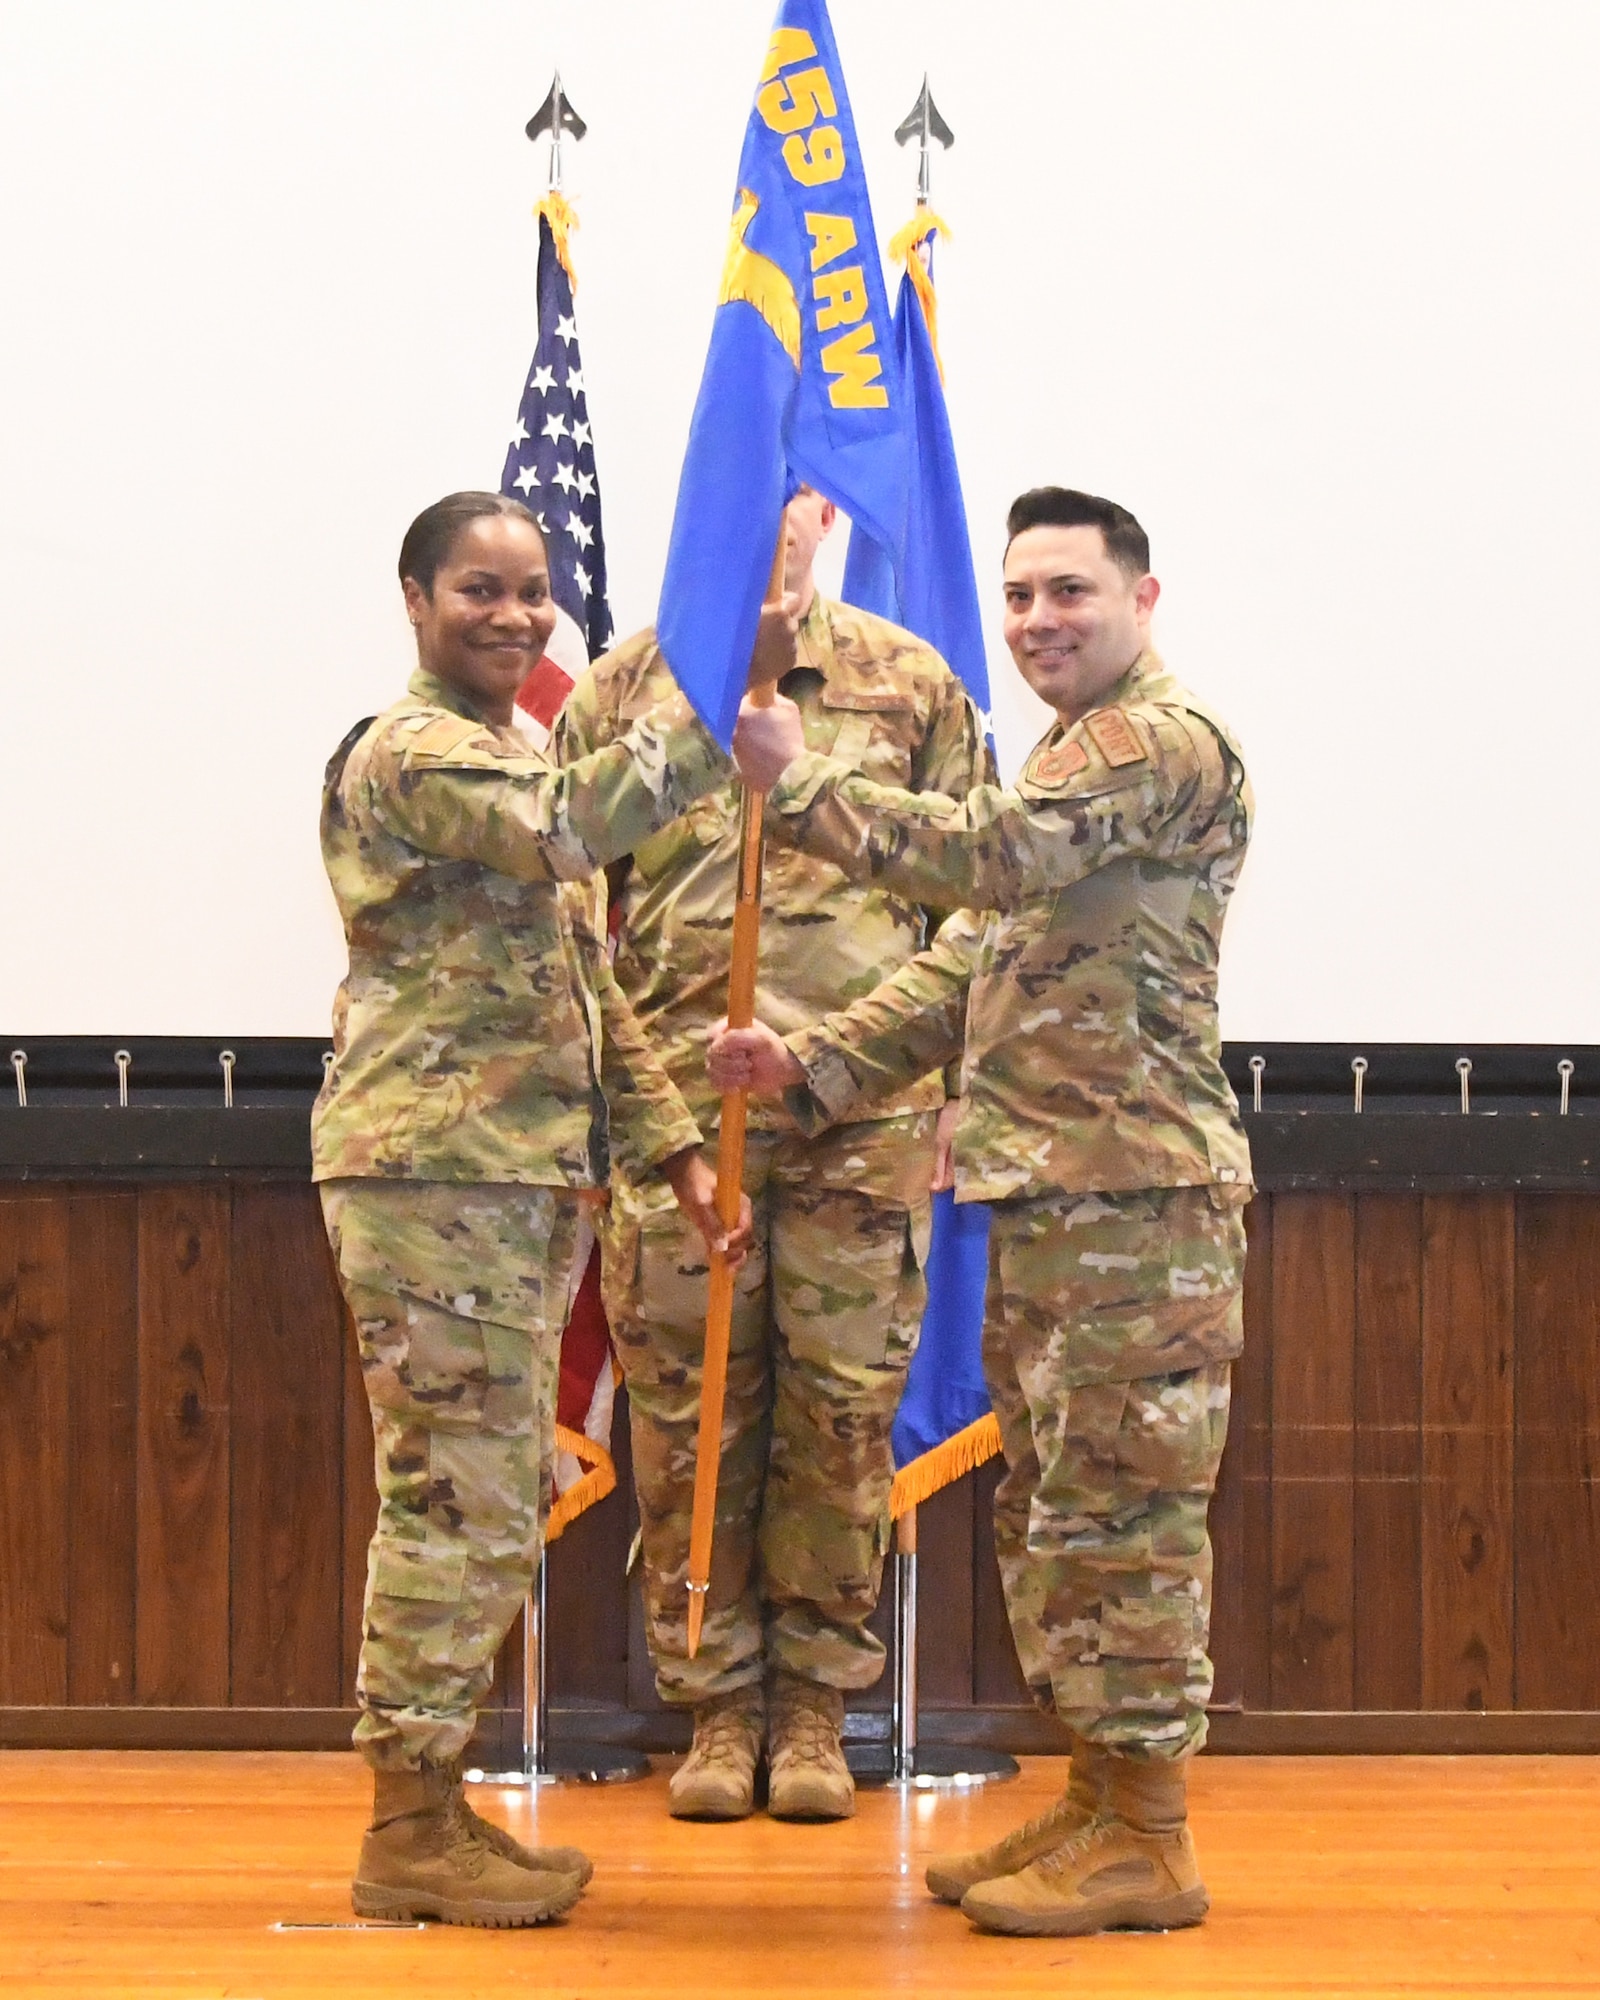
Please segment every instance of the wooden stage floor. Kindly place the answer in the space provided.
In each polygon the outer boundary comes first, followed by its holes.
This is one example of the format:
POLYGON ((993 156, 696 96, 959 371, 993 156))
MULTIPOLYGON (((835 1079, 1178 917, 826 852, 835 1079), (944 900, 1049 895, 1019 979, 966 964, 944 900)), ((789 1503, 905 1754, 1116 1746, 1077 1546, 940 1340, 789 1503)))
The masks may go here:
POLYGON ((990 1839, 1055 1796, 1064 1766, 1031 1758, 1021 1780, 965 1796, 864 1794, 858 1819, 841 1827, 786 1827, 762 1818, 731 1827, 682 1827, 666 1818, 664 1767, 636 1786, 545 1792, 534 1807, 512 1794, 490 1795, 508 1825, 584 1845, 598 1862, 595 1883, 568 1922, 531 1932, 273 1928, 278 1922, 333 1926, 349 1920, 347 1886, 369 1787, 353 1756, 282 1754, 0 1752, 0 1990, 6 1997, 139 1995, 141 2000, 479 2000, 479 1996, 763 1996, 767 2000, 915 1993, 945 2000, 1040 1994, 1175 1996, 1595 1995, 1600 1992, 1600 1761, 1574 1758, 1209 1759, 1196 1770, 1194 1822, 1214 1912, 1199 1931, 1070 1941, 985 1939, 922 1892, 919 1862, 930 1850, 990 1839))

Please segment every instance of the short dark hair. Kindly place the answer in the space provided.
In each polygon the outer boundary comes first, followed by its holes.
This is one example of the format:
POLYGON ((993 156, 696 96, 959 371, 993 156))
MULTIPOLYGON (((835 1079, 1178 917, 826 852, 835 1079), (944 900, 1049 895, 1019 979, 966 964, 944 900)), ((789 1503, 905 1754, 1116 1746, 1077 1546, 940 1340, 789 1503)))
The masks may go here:
POLYGON ((1091 526, 1100 528, 1109 557, 1131 578, 1144 577, 1150 569, 1149 541, 1144 529, 1132 513, 1113 501, 1073 489, 1048 486, 1028 490, 1014 501, 1007 515, 1007 545, 1024 531, 1037 526, 1091 526))
POLYGON ((461 530, 475 519, 497 515, 521 518, 538 530, 539 524, 530 510, 520 501, 500 493, 467 490, 448 495, 421 511, 406 531, 399 555, 398 568, 400 581, 415 580, 430 599, 435 579, 461 530))

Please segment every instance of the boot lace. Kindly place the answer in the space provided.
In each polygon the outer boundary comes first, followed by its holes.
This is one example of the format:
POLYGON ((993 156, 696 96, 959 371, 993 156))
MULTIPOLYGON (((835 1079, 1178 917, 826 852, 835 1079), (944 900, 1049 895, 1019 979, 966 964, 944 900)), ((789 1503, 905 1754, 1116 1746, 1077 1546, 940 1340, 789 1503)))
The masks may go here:
POLYGON ((728 1754, 748 1752, 756 1732, 754 1724, 744 1705, 731 1701, 696 1715, 691 1755, 703 1759, 720 1759, 728 1754))
POLYGON ((1024 1851, 1042 1839, 1058 1830, 1064 1817, 1081 1808, 1068 1792, 1034 1818, 1005 1836, 985 1852, 1003 1860, 1014 1853, 1024 1851))
POLYGON ((462 1874, 473 1880, 481 1875, 491 1855, 499 1851, 493 1836, 496 1830, 474 1812, 462 1789, 464 1758, 459 1757, 437 1766, 446 1787, 438 1806, 442 1821, 442 1846, 445 1853, 462 1874))
POLYGON ((804 1762, 833 1765, 841 1755, 838 1729, 828 1711, 819 1704, 799 1699, 784 1703, 781 1710, 780 1734, 784 1749, 791 1755, 804 1762))
POLYGON ((1060 1845, 1052 1849, 1035 1864, 1041 1875, 1054 1879, 1068 1872, 1084 1855, 1108 1823, 1103 1814, 1097 1813, 1060 1845))
POLYGON ((454 1866, 465 1878, 476 1879, 482 1874, 494 1850, 490 1842, 485 1839, 474 1824, 474 1816, 461 1800, 452 1797, 443 1807, 443 1850, 454 1866))

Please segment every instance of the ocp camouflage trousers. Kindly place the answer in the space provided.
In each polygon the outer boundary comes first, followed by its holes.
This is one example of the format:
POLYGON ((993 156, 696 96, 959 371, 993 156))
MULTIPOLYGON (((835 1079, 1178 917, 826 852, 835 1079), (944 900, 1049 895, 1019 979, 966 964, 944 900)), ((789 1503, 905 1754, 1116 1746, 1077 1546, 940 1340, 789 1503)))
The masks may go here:
POLYGON ((640 1507, 647 1635, 663 1700, 691 1704, 760 1679, 768 1662, 840 1690, 870 1686, 883 1670, 884 1646, 867 1628, 880 1587, 893 1466, 889 1432, 921 1325, 930 1210, 933 1114, 911 1114, 833 1131, 814 1141, 752 1133, 744 1177, 756 1218, 756 1245, 736 1278, 710 1586, 698 1657, 686 1657, 687 1577, 709 1263, 700 1236, 680 1221, 666 1191, 617 1185, 601 1233, 606 1310, 629 1393, 635 1483, 640 1507))
POLYGON ((550 1504, 559 1345, 573 1285, 579 1198, 563 1188, 348 1178, 321 1184, 323 1211, 346 1300, 354 1319, 374 1428, 379 1517, 370 1549, 357 1689, 356 1746, 374 1766, 397 1768, 450 1759, 465 1750, 502 1641, 528 1593, 550 1504))
POLYGON ((1243 1197, 1232 1189, 1202 1188, 1014 1200, 993 1206, 984 1367, 1002 1434, 1007 1469, 995 1497, 995 1536, 1008 1610, 1022 1670, 1036 1698, 1079 1734, 1124 1754, 1175 1758, 1203 1743, 1213 1676, 1208 1651, 1212 1561, 1206 1519, 1226 1436, 1232 1359, 1242 1345, 1243 1197))

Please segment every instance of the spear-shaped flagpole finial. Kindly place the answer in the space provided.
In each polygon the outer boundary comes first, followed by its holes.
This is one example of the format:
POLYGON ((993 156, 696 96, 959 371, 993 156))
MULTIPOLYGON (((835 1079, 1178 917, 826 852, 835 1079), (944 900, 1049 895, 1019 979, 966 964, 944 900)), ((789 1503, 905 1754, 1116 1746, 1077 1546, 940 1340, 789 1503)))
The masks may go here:
POLYGON ((554 190, 560 190, 562 178, 561 148, 563 136, 568 134, 578 142, 584 138, 588 128, 566 96, 557 70, 546 99, 527 124, 525 130, 530 141, 535 141, 546 132, 550 133, 549 187, 554 190))
POLYGON ((936 140, 947 150, 954 144, 954 136, 932 100, 925 72, 919 96, 911 112, 894 133, 897 143, 904 145, 915 138, 919 143, 918 203, 924 205, 928 203, 930 190, 930 141, 936 140))

